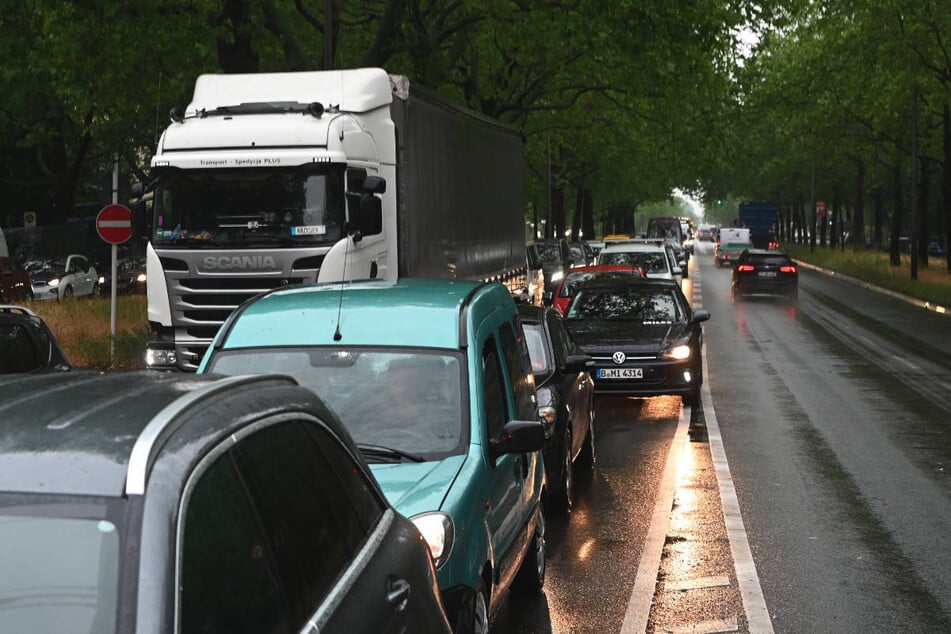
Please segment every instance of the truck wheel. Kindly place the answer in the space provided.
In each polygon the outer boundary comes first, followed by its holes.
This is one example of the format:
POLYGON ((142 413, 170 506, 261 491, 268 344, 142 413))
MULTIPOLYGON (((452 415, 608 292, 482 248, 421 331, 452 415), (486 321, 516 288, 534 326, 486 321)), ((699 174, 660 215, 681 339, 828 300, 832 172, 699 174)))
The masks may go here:
POLYGON ((529 548, 513 582, 513 589, 525 593, 540 591, 544 585, 546 566, 545 518, 540 505, 537 510, 537 516, 535 530, 529 548))

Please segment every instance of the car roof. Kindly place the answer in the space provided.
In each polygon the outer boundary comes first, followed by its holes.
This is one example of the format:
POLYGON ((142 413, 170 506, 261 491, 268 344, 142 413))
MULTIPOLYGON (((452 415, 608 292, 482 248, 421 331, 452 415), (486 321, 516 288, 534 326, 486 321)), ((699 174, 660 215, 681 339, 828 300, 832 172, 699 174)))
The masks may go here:
POLYGON ((612 264, 601 264, 579 267, 575 267, 571 269, 566 273, 566 277, 576 274, 580 274, 594 272, 610 272, 614 271, 623 272, 628 272, 639 271, 638 267, 612 264))
POLYGON ((119 496, 126 492, 130 474, 139 467, 144 483, 156 448, 171 435, 190 408, 200 395, 220 392, 242 384, 244 392, 263 381, 278 381, 293 387, 294 381, 288 377, 249 376, 224 378, 220 376, 132 371, 101 374, 93 371, 77 371, 68 373, 7 375, 0 379, 0 491, 79 495, 119 496))
POLYGON ((638 251, 663 252, 666 248, 663 241, 650 241, 618 241, 609 243, 602 249, 601 253, 624 252, 638 251))
POLYGON ((297 285, 273 291, 251 300, 240 307, 225 324, 214 345, 216 350, 259 346, 265 343, 269 347, 311 345, 338 345, 385 346, 398 342, 401 346, 457 349, 464 346, 465 331, 462 320, 482 319, 481 310, 493 311, 501 301, 514 302, 502 284, 455 280, 401 278, 397 281, 368 280, 338 283, 297 285), (476 300, 484 296, 492 298, 486 305, 476 300))
POLYGON ((788 253, 782 250, 772 249, 751 248, 746 250, 748 254, 753 255, 776 255, 781 256, 788 257, 788 253))

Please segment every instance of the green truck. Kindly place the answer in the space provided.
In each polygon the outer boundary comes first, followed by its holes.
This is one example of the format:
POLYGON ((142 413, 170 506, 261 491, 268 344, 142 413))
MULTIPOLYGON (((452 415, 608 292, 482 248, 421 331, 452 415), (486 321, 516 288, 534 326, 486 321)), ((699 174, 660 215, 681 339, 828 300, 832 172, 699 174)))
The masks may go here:
POLYGON ((716 266, 732 265, 744 250, 751 248, 750 237, 750 230, 746 228, 721 228, 719 234, 714 254, 714 262, 716 266))

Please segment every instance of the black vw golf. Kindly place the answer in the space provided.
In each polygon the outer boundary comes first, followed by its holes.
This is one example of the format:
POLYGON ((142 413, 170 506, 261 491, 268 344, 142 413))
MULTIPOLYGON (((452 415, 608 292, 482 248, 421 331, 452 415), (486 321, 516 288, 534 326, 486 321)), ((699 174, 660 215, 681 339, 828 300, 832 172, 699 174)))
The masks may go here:
POLYGON ((692 310, 678 283, 671 280, 644 278, 600 278, 581 285, 568 308, 564 323, 581 349, 596 360, 596 369, 592 370, 596 393, 623 394, 637 396, 680 395, 686 405, 698 404, 702 380, 701 348, 702 338, 701 323, 711 318, 707 310, 692 310))

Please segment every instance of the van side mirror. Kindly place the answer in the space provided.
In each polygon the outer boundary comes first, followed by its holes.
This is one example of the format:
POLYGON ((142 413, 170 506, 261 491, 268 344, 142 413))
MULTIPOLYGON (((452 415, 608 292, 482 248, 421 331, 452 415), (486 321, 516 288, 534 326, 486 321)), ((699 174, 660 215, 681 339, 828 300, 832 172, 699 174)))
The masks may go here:
POLYGON ((505 425, 502 431, 500 439, 491 441, 491 452, 494 458, 506 454, 535 452, 542 449, 545 441, 545 433, 543 424, 539 421, 526 421, 512 420, 505 425))

